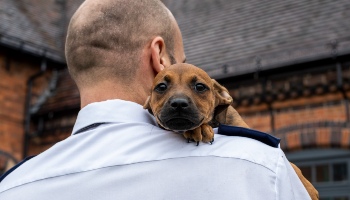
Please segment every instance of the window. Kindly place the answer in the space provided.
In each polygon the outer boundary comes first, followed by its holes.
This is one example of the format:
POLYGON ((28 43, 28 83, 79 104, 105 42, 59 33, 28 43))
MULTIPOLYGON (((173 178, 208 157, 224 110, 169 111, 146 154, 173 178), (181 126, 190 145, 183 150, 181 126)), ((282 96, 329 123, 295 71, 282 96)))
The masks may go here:
POLYGON ((300 166, 300 171, 301 169, 302 173, 307 180, 311 181, 312 179, 312 170, 311 166, 302 166, 301 168, 300 166))
MULTIPOLYGON (((306 178, 310 181, 314 183, 318 183, 337 182, 341 182, 348 181, 348 164, 345 162, 342 162, 338 163, 327 163, 319 164, 311 166, 300 166, 300 169, 305 177, 306 178)), ((341 198, 338 200, 342 200, 341 198)))
POLYGON ((317 165, 316 168, 316 182, 328 182, 330 181, 329 170, 330 172, 329 167, 328 165, 317 165))
POLYGON ((350 149, 338 149, 334 148, 330 149, 310 149, 312 148, 299 151, 297 151, 286 154, 287 158, 294 164, 299 167, 306 179, 308 179, 315 187, 318 191, 320 196, 320 200, 350 200, 350 149))
POLYGON ((344 181, 348 180, 348 174, 347 167, 347 163, 335 163, 337 164, 333 164, 333 181, 344 181))
POLYGON ((341 197, 330 197, 320 198, 320 200, 349 200, 349 198, 345 196, 341 197))

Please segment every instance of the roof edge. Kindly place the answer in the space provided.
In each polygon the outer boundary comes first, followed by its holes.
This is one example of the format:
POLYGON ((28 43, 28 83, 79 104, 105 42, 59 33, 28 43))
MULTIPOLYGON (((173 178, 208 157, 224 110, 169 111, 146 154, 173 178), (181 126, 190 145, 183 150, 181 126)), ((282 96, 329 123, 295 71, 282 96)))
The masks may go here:
POLYGON ((45 57, 50 60, 57 63, 62 64, 66 64, 66 62, 64 56, 63 56, 61 51, 56 50, 43 46, 32 43, 19 38, 8 35, 0 32, 0 46, 2 46, 16 50, 23 52, 23 53, 38 57, 45 57))
MULTIPOLYGON (((326 59, 330 59, 335 58, 330 54, 323 54, 316 56, 312 56, 298 59, 281 62, 277 62, 273 64, 267 65, 261 68, 255 67, 255 69, 248 68, 247 70, 242 70, 238 71, 234 69, 235 65, 230 65, 226 64, 221 67, 220 67, 216 69, 206 71, 209 75, 211 77, 218 80, 247 74, 269 70, 279 68, 306 63, 322 60, 326 59)), ((350 55, 350 49, 337 53, 337 57, 340 57, 350 55)), ((250 62, 251 63, 246 65, 254 65, 254 64, 250 62)))

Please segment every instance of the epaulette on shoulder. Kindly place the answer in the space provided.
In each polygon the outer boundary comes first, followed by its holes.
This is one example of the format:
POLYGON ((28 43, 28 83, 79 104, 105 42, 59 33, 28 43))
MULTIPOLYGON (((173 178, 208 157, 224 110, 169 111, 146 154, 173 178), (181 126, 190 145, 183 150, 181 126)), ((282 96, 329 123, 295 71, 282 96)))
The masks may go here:
POLYGON ((224 125, 220 125, 218 128, 218 134, 229 136, 235 136, 246 137, 257 140, 265 144, 276 148, 279 146, 280 140, 280 139, 273 136, 269 134, 254 130, 241 127, 230 126, 224 125))

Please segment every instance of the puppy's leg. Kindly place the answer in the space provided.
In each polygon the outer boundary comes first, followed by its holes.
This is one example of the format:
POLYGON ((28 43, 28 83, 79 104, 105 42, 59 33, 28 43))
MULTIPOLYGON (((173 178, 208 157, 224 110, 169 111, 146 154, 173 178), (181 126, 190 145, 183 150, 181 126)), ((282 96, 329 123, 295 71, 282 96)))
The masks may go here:
POLYGON ((318 192, 310 182, 303 176, 301 171, 295 164, 291 163, 290 163, 293 168, 301 181, 304 186, 309 194, 312 200, 317 200, 319 199, 319 195, 318 192))
POLYGON ((215 120, 221 124, 235 126, 247 128, 249 128, 249 127, 243 120, 237 111, 231 106, 228 107, 228 108, 219 114, 215 116, 215 120))

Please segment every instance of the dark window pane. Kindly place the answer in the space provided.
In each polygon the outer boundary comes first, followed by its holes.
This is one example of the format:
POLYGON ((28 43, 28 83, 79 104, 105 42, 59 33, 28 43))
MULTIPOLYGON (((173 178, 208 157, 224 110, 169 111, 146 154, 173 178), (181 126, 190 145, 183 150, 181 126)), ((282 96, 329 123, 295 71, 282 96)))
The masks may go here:
POLYGON ((301 170, 304 177, 311 182, 312 176, 311 166, 301 166, 300 169, 301 170))
POLYGON ((349 200, 349 198, 347 197, 335 197, 334 200, 349 200))
POLYGON ((338 164, 333 164, 333 181, 344 181, 348 179, 348 176, 347 163, 336 163, 338 164))
POLYGON ((347 197, 324 197, 322 198, 321 196, 320 200, 349 200, 349 198, 347 197))
POLYGON ((319 165, 317 166, 316 167, 316 181, 319 182, 328 182, 330 181, 329 170, 329 166, 327 165, 319 165))

